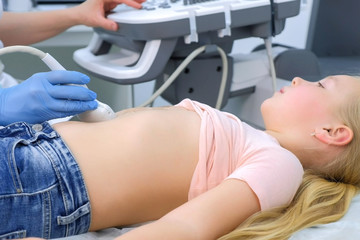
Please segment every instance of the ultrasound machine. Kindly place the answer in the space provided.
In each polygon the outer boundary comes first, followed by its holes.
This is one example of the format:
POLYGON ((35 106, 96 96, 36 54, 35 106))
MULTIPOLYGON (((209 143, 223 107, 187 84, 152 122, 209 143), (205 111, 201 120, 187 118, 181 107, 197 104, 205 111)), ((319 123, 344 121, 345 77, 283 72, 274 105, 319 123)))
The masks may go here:
MULTIPOLYGON (((281 33, 285 26, 286 19, 298 15, 300 10, 301 0, 149 0, 143 3, 143 8, 139 10, 123 5, 117 7, 108 17, 116 22, 119 27, 117 31, 110 31, 100 28, 95 28, 93 37, 88 46, 74 52, 74 59, 81 67, 105 80, 120 84, 135 84, 155 80, 156 91, 153 95, 162 97, 173 105, 184 98, 189 98, 203 102, 220 109, 227 104, 228 98, 247 94, 259 96, 257 101, 261 101, 265 97, 270 96, 282 84, 287 84, 276 78, 273 60, 278 51, 272 48, 271 38, 281 33), (250 37, 258 37, 264 39, 265 47, 263 51, 258 51, 248 55, 232 53, 234 41, 250 37), (265 92, 259 89, 259 85, 263 87, 265 92)), ((247 107, 243 105, 244 109, 257 107, 255 106, 247 107)), ((254 125, 262 125, 255 120, 254 125)), ((153 99, 144 105, 150 104, 153 99)))

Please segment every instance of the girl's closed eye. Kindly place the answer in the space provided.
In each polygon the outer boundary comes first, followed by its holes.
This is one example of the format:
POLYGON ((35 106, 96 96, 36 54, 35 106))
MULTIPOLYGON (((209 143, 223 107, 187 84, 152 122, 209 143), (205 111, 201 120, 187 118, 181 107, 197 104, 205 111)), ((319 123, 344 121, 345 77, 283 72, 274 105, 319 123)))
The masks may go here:
POLYGON ((323 84, 319 81, 318 84, 319 87, 324 88, 325 88, 323 84))

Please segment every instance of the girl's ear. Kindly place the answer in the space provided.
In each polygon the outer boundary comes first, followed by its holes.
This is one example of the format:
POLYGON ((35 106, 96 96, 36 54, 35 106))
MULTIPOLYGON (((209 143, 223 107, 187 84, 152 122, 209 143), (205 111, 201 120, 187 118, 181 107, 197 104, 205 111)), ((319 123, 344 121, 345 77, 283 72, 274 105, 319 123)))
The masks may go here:
POLYGON ((349 127, 342 125, 340 125, 333 128, 319 128, 315 129, 315 137, 322 142, 331 145, 342 146, 348 144, 353 138, 353 132, 349 127))

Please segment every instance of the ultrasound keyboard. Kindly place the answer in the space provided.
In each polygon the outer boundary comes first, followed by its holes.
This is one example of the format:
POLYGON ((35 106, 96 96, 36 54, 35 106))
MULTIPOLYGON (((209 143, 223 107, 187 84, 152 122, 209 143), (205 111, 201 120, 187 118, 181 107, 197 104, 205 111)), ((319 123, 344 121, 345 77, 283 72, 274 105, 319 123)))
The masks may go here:
POLYGON ((210 1, 190 0, 178 1, 172 2, 160 0, 160 1, 155 0, 144 3, 144 8, 137 12, 127 7, 119 10, 108 17, 119 24, 119 33, 129 35, 137 39, 154 39, 184 36, 185 42, 197 42, 199 33, 211 31, 218 31, 219 37, 227 36, 231 35, 231 28, 267 21, 271 19, 270 1, 266 0, 220 0, 210 1))

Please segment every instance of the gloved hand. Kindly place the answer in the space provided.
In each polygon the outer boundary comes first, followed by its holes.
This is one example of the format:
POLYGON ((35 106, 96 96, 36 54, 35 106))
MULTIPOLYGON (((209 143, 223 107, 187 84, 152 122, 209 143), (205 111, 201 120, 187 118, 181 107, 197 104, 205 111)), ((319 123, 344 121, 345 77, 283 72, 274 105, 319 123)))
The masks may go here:
POLYGON ((0 125, 7 125, 14 122, 23 121, 30 123, 38 123, 49 120, 74 115, 89 110, 97 109, 96 93, 84 87, 80 86, 68 85, 69 84, 86 84, 90 81, 89 77, 81 73, 73 71, 64 71, 55 71, 39 73, 35 74, 25 81, 18 85, 8 88, 0 89, 0 125))

